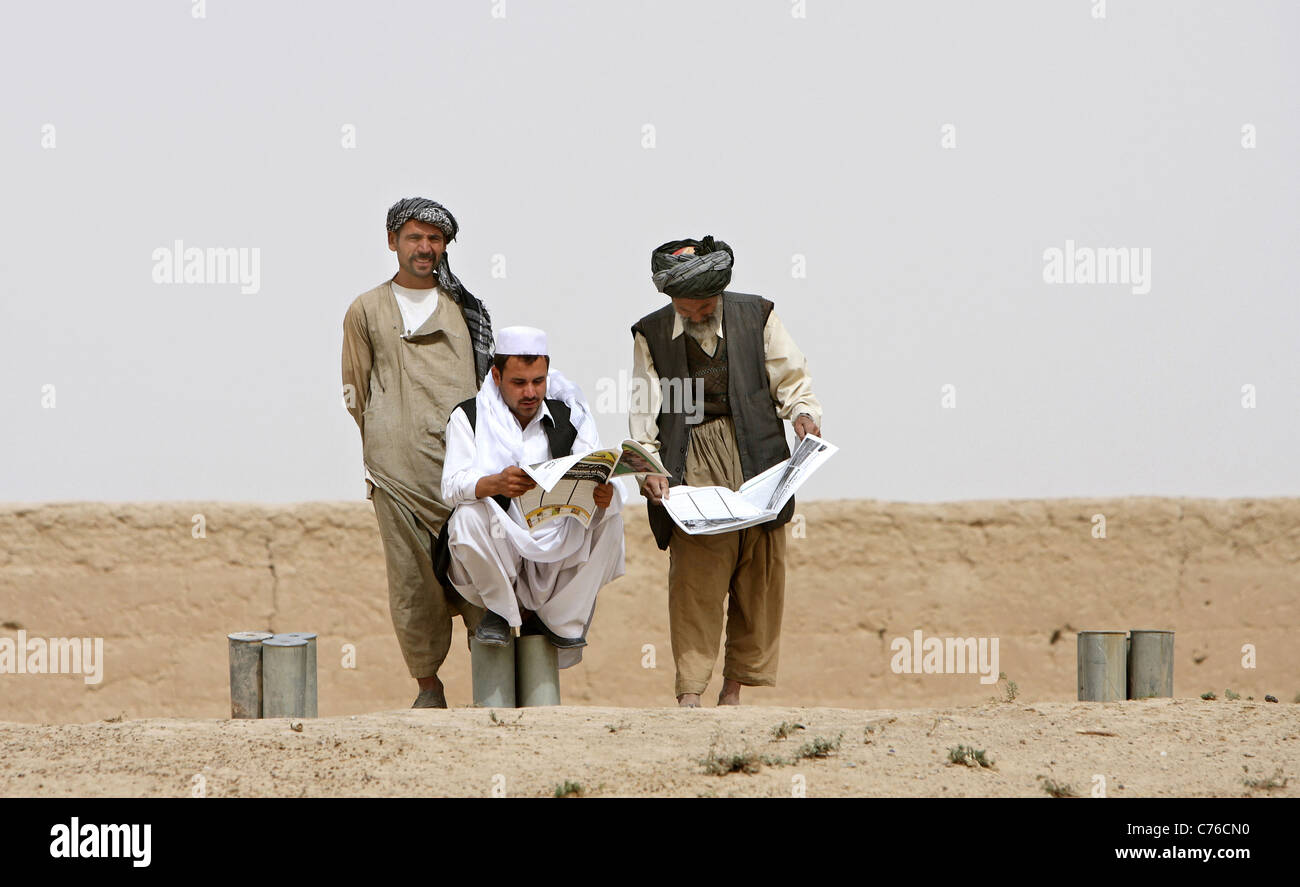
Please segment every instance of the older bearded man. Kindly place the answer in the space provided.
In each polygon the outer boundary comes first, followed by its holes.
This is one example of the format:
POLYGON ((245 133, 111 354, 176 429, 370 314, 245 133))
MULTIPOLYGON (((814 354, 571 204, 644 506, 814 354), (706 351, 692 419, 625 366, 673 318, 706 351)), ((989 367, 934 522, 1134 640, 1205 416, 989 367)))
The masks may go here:
MULTIPOLYGON (((650 394, 648 405, 634 402, 629 417, 632 438, 657 451, 674 484, 737 487, 790 456, 782 420, 791 419, 797 436, 820 435, 821 406, 814 395, 806 361, 777 316, 769 299, 728 291, 734 257, 730 246, 707 235, 702 241, 686 240, 666 243, 651 253, 654 285, 672 301, 634 324, 634 375, 650 394), (685 405, 663 397, 660 381, 677 379, 676 391, 703 389, 703 422, 688 426, 685 405)), ((775 519, 746 529, 714 535, 689 535, 676 528, 663 506, 671 479, 652 476, 642 485, 657 546, 670 551, 668 608, 678 704, 697 708, 715 664, 725 611, 726 637, 720 704, 739 704, 741 686, 775 685, 784 594, 786 527, 795 506, 792 498, 775 519)))
POLYGON ((597 508, 586 528, 575 518, 563 517, 529 530, 517 500, 535 484, 520 467, 600 448, 595 422, 580 390, 551 367, 545 332, 530 327, 511 327, 500 330, 492 370, 477 396, 461 403, 452 413, 447 429, 447 457, 442 482, 443 498, 455 508, 447 523, 448 576, 465 600, 487 610, 474 635, 481 643, 507 645, 512 628, 545 635, 556 648, 559 668, 568 668, 580 661, 600 588, 625 573, 621 491, 612 483, 598 484, 593 495, 597 508))
POLYGON ((489 313, 450 270, 445 249, 459 231, 455 218, 441 205, 424 197, 399 200, 387 211, 386 228, 389 249, 396 253, 399 269, 392 278, 354 299, 344 318, 342 365, 345 403, 361 431, 367 497, 373 501, 385 554, 391 618, 409 673, 418 680, 419 693, 413 707, 447 707, 443 687, 437 673, 449 650, 452 633, 451 612, 460 613, 471 630, 481 612, 445 589, 434 576, 431 549, 450 511, 440 494, 446 420, 458 402, 473 395, 488 371, 493 347, 489 313))

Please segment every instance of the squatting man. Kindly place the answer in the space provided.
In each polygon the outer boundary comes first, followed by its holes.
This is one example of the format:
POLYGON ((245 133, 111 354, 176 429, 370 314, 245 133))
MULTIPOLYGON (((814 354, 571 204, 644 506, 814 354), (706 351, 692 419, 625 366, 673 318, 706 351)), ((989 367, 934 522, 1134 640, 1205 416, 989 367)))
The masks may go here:
POLYGON ((552 520, 529 531, 518 499, 536 485, 521 467, 568 455, 587 453, 600 447, 595 421, 580 389, 551 367, 546 334, 542 330, 519 326, 500 329, 491 371, 477 395, 459 404, 448 419, 446 456, 442 481, 442 498, 453 510, 444 531, 449 554, 447 576, 467 602, 486 611, 473 633, 478 643, 508 645, 513 627, 525 634, 543 634, 556 648, 560 669, 579 663, 600 588, 625 573, 621 490, 613 483, 597 484, 593 497, 597 508, 587 528, 575 519, 552 520))

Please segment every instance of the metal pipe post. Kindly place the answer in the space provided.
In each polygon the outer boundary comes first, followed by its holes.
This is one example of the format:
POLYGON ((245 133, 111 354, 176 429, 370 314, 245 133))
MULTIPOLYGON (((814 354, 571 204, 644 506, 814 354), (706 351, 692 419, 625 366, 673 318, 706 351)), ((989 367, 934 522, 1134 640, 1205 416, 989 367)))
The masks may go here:
POLYGON ((305 717, 314 718, 318 717, 317 678, 317 634, 313 632, 289 632, 287 636, 300 638, 307 641, 308 645, 306 668, 305 699, 305 717))
POLYGON ((474 705, 478 707, 512 708, 516 706, 515 657, 516 639, 512 636, 507 646, 484 645, 472 638, 470 643, 473 692, 474 705))
POLYGON ((228 634, 228 644, 231 702, 231 717, 237 719, 260 719, 262 712, 262 653, 261 642, 273 636, 270 632, 248 631, 228 634))
POLYGON ((544 635, 528 635, 519 637, 516 643, 516 693, 519 707, 561 705, 560 690, 556 649, 544 635))
POLYGON ((1174 632, 1169 630, 1136 630, 1131 631, 1131 642, 1127 678, 1129 699, 1141 699, 1155 697, 1173 697, 1174 632))
POLYGON ((1079 631, 1077 650, 1078 701, 1119 701, 1127 698, 1126 631, 1079 631))
POLYGON ((300 638, 283 635, 276 635, 263 642, 263 718, 290 717, 304 718, 307 653, 308 642, 300 638))

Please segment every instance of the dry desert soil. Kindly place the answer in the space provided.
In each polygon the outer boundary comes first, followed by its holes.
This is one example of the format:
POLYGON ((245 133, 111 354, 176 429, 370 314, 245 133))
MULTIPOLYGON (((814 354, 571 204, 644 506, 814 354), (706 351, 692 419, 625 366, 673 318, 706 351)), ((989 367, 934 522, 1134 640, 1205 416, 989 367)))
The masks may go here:
POLYGON ((243 797, 360 796, 555 797, 558 790, 589 797, 829 797, 1048 797, 1052 784, 1086 797, 1104 791, 1106 797, 1300 796, 1300 705, 1240 700, 1163 699, 1117 703, 996 703, 949 709, 865 710, 760 707, 675 709, 562 706, 549 708, 416 710, 293 720, 149 719, 52 726, 0 723, 0 796, 80 796, 243 797), (983 752, 990 767, 949 763, 949 752, 961 745, 983 752), (725 775, 710 773, 709 760, 720 763, 725 775))

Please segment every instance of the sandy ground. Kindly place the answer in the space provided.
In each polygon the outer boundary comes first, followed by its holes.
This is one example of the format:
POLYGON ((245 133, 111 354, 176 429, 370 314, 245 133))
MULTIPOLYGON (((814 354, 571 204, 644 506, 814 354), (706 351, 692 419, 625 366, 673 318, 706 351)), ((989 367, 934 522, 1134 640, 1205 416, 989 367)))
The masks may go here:
POLYGON ((385 796, 552 797, 563 782, 578 783, 585 796, 789 797, 801 790, 809 796, 1047 797, 1044 776, 1088 796, 1104 776, 1106 797, 1300 796, 1300 704, 1168 699, 1106 704, 1004 702, 957 708, 893 710, 745 707, 692 710, 571 706, 490 711, 485 709, 409 710, 305 720, 148 719, 53 726, 0 723, 0 796, 385 796), (703 763, 711 753, 753 755, 758 771, 709 775, 703 763), (993 768, 948 764, 948 751, 961 744, 984 751, 993 768), (820 738, 840 745, 825 758, 798 758, 820 738), (1249 787, 1244 780, 1278 775, 1285 787, 1249 787), (783 723, 803 725, 778 741, 772 731, 783 723))

